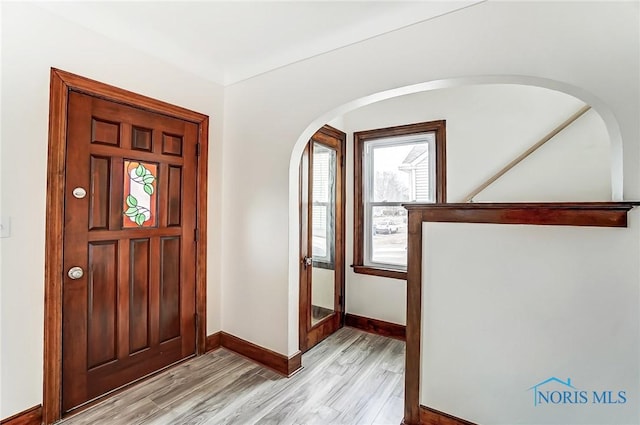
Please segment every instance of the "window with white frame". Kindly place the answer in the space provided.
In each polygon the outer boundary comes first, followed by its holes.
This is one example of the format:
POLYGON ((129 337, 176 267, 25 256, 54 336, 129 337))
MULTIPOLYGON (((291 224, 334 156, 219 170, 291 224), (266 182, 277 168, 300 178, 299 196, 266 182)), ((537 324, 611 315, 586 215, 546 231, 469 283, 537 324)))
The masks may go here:
POLYGON ((407 211, 402 205, 408 203, 444 202, 444 155, 445 121, 437 121, 354 133, 355 158, 355 207, 354 268, 356 272, 402 278, 406 278, 407 252, 407 211))

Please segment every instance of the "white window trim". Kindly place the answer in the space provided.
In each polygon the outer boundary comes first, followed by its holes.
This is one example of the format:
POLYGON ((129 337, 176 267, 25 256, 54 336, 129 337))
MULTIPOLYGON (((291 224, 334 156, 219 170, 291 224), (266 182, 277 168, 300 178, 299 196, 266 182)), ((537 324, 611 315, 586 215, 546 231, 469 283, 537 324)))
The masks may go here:
MULTIPOLYGON (((429 198, 428 202, 435 202, 436 182, 436 139, 434 130, 422 133, 399 136, 392 136, 369 140, 364 142, 363 156, 362 160, 363 182, 364 233, 364 265, 369 267, 401 271, 406 271, 408 266, 389 263, 377 262, 372 260, 373 219, 372 215, 373 207, 380 206, 401 206, 408 203, 415 203, 415 189, 413 184, 410 185, 411 197, 414 199, 407 201, 373 201, 373 188, 374 184, 373 161, 374 155, 372 154, 374 149, 383 147, 400 146, 426 142, 428 146, 429 160, 429 198)), ((413 171, 412 176, 416 173, 413 171)))

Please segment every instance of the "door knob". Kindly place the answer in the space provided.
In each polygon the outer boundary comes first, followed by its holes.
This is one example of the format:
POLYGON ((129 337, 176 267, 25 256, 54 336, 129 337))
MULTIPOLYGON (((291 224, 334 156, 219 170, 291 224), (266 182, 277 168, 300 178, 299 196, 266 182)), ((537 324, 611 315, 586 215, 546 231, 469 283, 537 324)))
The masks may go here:
POLYGON ((312 257, 305 257, 307 256, 303 257, 303 263, 305 267, 311 266, 313 263, 312 257))
POLYGON ((84 188, 80 187, 77 187, 73 189, 72 193, 75 198, 80 199, 84 198, 86 195, 86 191, 84 188))
POLYGON ((68 274, 69 278, 73 279, 74 280, 79 279, 83 277, 84 273, 83 269, 80 267, 76 266, 69 269, 68 274))

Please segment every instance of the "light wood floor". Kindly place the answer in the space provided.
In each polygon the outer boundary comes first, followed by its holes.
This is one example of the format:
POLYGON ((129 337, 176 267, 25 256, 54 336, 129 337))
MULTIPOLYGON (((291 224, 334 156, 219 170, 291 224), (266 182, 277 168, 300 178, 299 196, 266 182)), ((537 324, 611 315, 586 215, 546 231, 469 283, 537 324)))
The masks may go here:
POLYGON ((152 424, 156 425, 235 424, 239 425, 262 424, 401 424, 403 411, 404 360, 404 342, 362 332, 352 328, 343 328, 302 356, 303 370, 287 379, 226 349, 219 349, 174 367, 103 402, 61 422, 65 425, 107 424, 113 425, 152 424))

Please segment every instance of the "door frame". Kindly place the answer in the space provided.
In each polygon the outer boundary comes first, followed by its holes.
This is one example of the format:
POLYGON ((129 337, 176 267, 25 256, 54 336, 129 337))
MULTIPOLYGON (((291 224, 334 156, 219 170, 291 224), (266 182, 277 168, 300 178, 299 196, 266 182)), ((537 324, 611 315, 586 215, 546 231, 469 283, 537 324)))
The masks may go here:
MULTIPOLYGON (((334 293, 334 307, 337 303, 340 308, 338 320, 338 329, 344 326, 345 310, 345 267, 346 261, 345 240, 346 224, 345 220, 346 208, 346 169, 345 165, 346 147, 346 134, 342 131, 328 125, 324 125, 310 138, 301 157, 299 183, 300 194, 305 183, 308 191, 312 183, 308 177, 313 165, 310 161, 308 165, 307 175, 304 177, 302 164, 306 155, 308 160, 312 155, 312 144, 315 139, 322 144, 322 140, 318 136, 339 139, 340 155, 336 158, 338 165, 336 173, 339 184, 336 189, 336 215, 335 220, 336 228, 334 261, 336 280, 335 285, 339 286, 340 290, 334 293)), ((325 319, 312 328, 307 330, 307 316, 310 312, 311 306, 311 294, 303 287, 306 283, 305 275, 307 271, 303 264, 302 255, 303 247, 302 242, 308 238, 302 237, 302 231, 309 231, 308 227, 303 226, 302 213, 311 216, 311 201, 308 200, 306 212, 304 208, 302 195, 299 201, 299 215, 301 219, 299 229, 300 234, 299 259, 299 314, 298 327, 299 341, 298 345, 300 350, 304 352, 311 348, 307 342, 307 336, 311 329, 329 325, 325 319), (303 303, 308 303, 307 308, 303 308, 303 303)), ((305 224, 309 225, 309 218, 305 224)))
POLYGON ((45 247, 44 350, 43 398, 42 411, 44 424, 50 424, 61 419, 62 379, 62 312, 63 264, 64 200, 66 146, 69 92, 75 91, 118 103, 192 122, 198 125, 199 156, 197 160, 197 175, 196 206, 198 213, 197 219, 196 266, 196 355, 204 354, 206 344, 206 259, 207 237, 207 189, 208 135, 209 117, 193 111, 51 67, 50 78, 49 130, 47 171, 46 226, 45 247))

